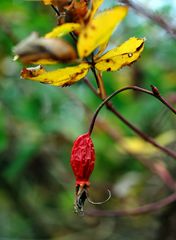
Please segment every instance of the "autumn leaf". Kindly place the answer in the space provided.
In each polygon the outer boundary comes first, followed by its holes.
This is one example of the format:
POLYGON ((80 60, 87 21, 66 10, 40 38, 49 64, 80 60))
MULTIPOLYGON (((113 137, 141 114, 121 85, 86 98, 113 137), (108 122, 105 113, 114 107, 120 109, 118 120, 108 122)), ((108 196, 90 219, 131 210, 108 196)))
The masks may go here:
POLYGON ((53 0, 43 0, 43 1, 45 5, 49 5, 53 4, 53 0))
POLYGON ((81 26, 80 24, 76 23, 66 23, 64 24, 63 24, 55 28, 50 32, 45 35, 45 38, 51 38, 60 37, 69 33, 69 32, 78 31, 80 30, 81 26))
POLYGON ((99 8, 103 2, 105 0, 94 0, 93 2, 92 0, 92 5, 90 13, 89 19, 92 19, 99 8))
MULTIPOLYGON (((139 137, 127 137, 123 138, 123 139, 121 143, 123 147, 124 145, 124 149, 126 149, 130 152, 134 154, 141 154, 145 155, 152 154, 156 153, 156 149, 148 143, 147 142, 143 140, 138 138, 139 137)), ((160 145, 167 146, 173 142, 175 141, 175 133, 172 131, 168 131, 159 135, 155 138, 155 142, 156 140, 160 145)), ((120 149, 118 146, 118 148, 121 152, 122 148, 120 149)))
POLYGON ((124 66, 129 65, 136 61, 139 57, 144 48, 144 43, 145 39, 143 38, 136 38, 135 37, 128 39, 128 40, 118 47, 111 50, 98 59, 95 60, 96 63, 95 66, 99 71, 115 71, 123 67, 124 66))
POLYGON ((86 57, 87 56, 94 50, 99 46, 108 40, 112 34, 115 28, 121 21, 125 16, 127 13, 128 8, 124 6, 119 6, 105 11, 99 14, 89 22, 81 32, 79 36, 77 47, 80 58, 86 57))
POLYGON ((41 69, 39 67, 38 69, 32 68, 26 68, 22 70, 21 77, 27 79, 33 80, 34 81, 38 81, 42 83, 49 84, 55 86, 60 86, 64 87, 65 86, 69 86, 80 80, 84 77, 85 77, 90 67, 91 66, 87 63, 83 63, 81 64, 76 66, 63 68, 48 72, 42 69, 42 73, 37 71, 41 71, 41 69))
MULTIPOLYGON (((101 72, 104 71, 114 71, 119 69, 124 66, 129 65, 138 59, 144 47, 144 39, 137 38, 133 37, 128 40, 119 47, 115 48, 103 55, 102 54, 108 43, 109 39, 115 28, 127 14, 128 8, 125 6, 117 6, 103 12, 94 17, 103 0, 94 0, 92 4, 91 12, 89 14, 88 21, 81 24, 75 23, 65 23, 55 28, 43 38, 40 38, 34 34, 20 43, 20 44, 15 47, 15 52, 23 63, 41 63, 46 64, 56 62, 67 62, 71 60, 76 60, 77 56, 73 48, 69 44, 62 40, 55 37, 60 37, 70 32, 75 31, 80 32, 78 35, 78 40, 77 47, 80 58, 83 58, 87 56, 97 48, 99 48, 97 53, 94 57, 94 67, 101 72)), ((21 74, 21 78, 29 79, 56 86, 68 86, 82 79, 87 73, 92 64, 84 62, 76 66, 63 68, 48 72, 43 68, 41 66, 36 68, 24 68, 21 74)), ((60 4, 64 1, 54 0, 52 1, 43 1, 47 4, 60 4)), ((75 6, 72 2, 67 9, 69 12, 75 6)), ((85 4, 86 0, 81 0, 80 3, 85 4)))
MULTIPOLYGON (((127 14, 128 8, 125 6, 117 6, 100 13, 94 18, 93 18, 99 7, 102 4, 103 0, 96 0, 92 2, 92 7, 90 13, 89 12, 88 22, 82 22, 82 24, 74 23, 66 23, 59 26, 53 29, 52 31, 45 35, 45 39, 46 38, 60 37, 70 32, 77 31, 75 32, 79 33, 77 47, 80 58, 86 57, 86 56, 90 55, 90 53, 98 47, 100 46, 100 53, 104 50, 115 28, 127 14)), ((72 3, 68 9, 69 12, 69 8, 73 5, 72 3)))
POLYGON ((29 37, 25 39, 21 42, 14 48, 14 52, 21 61, 25 64, 51 64, 59 62, 68 62, 73 60, 77 58, 76 52, 75 51, 72 46, 63 40, 54 38, 50 39, 44 38, 40 38, 37 33, 32 33, 29 37))
POLYGON ((53 5, 57 7, 58 7, 59 10, 61 10, 66 6, 70 4, 72 2, 69 0, 42 0, 45 5, 53 5))

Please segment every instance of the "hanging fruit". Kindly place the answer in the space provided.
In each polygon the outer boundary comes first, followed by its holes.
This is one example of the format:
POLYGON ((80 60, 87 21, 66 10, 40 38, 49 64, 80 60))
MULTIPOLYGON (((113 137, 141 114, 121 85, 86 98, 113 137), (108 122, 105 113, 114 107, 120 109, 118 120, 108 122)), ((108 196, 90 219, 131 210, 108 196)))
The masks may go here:
POLYGON ((90 185, 89 179, 92 172, 94 168, 95 159, 95 155, 94 146, 91 138, 89 133, 85 133, 87 134, 80 135, 75 141, 72 148, 71 159, 70 161, 72 168, 74 174, 76 179, 76 193, 75 208, 75 212, 79 213, 83 212, 83 209, 84 203, 87 198, 87 191, 90 185))
POLYGON ((75 208, 75 212, 81 215, 84 215, 84 205, 86 198, 90 204, 102 204, 108 201, 111 197, 111 193, 108 189, 108 194, 109 194, 108 198, 104 201, 100 202, 94 202, 89 199, 88 192, 90 184, 89 179, 92 172, 94 168, 95 160, 95 153, 94 146, 92 140, 90 136, 90 132, 84 134, 79 136, 75 141, 72 148, 71 157, 70 164, 71 162, 72 169, 76 179, 76 194, 74 208, 75 208))

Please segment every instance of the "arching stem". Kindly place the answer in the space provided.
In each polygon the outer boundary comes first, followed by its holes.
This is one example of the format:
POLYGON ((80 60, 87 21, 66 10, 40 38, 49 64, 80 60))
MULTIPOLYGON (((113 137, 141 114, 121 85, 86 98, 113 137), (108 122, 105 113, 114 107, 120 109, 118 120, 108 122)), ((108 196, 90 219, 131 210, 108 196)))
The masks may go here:
MULTIPOLYGON (((100 111, 104 105, 107 105, 108 101, 115 96, 120 93, 128 90, 132 90, 142 92, 150 95, 156 98, 172 111, 175 115, 176 114, 176 110, 160 95, 158 90, 156 87, 152 86, 152 91, 147 90, 136 86, 129 86, 118 90, 113 93, 102 102, 96 110, 93 117, 90 125, 89 130, 90 135, 92 133, 97 116, 100 111)), ((129 122, 120 115, 118 113, 118 116, 125 124, 136 132, 145 140, 149 142, 156 147, 167 154, 175 159, 176 159, 176 152, 173 151, 165 147, 160 145, 157 143, 151 138, 146 135, 135 127, 129 122)), ((114 112, 115 111, 111 104, 107 106, 114 112)))

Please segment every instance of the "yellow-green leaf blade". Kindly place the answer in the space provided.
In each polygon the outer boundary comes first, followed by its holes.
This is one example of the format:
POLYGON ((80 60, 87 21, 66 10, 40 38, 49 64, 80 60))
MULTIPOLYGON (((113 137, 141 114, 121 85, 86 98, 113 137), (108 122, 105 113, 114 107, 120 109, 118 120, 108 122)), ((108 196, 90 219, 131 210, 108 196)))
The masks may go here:
POLYGON ((45 35, 45 38, 51 38, 60 37, 69 33, 70 32, 75 31, 79 31, 81 27, 81 25, 77 23, 66 23, 64 24, 63 24, 55 28, 50 32, 45 35))
POLYGON ((131 64, 136 61, 139 57, 144 48, 144 43, 145 39, 143 38, 136 38, 134 37, 129 39, 121 45, 111 50, 98 59, 95 66, 98 70, 103 71, 115 71, 123 67, 131 64))
POLYGON ((79 56, 82 58, 87 56, 94 50, 99 46, 108 40, 112 34, 115 28, 127 14, 128 8, 125 6, 119 6, 105 11, 99 14, 87 24, 87 25, 81 32, 78 41, 78 45, 77 45, 79 56))
POLYGON ((92 19, 101 5, 102 4, 104 0, 95 0, 93 1, 92 2, 92 6, 90 14, 90 19, 92 19))
POLYGON ((53 1, 51 0, 42 0, 45 5, 49 5, 53 4, 53 1))
POLYGON ((68 86, 80 80, 84 77, 85 77, 90 67, 90 65, 86 63, 82 63, 82 64, 76 66, 63 68, 48 72, 44 70, 39 69, 41 72, 38 73, 34 68, 27 68, 22 70, 21 76, 22 78, 29 79, 35 81, 40 81, 38 82, 49 84, 55 86, 68 86))

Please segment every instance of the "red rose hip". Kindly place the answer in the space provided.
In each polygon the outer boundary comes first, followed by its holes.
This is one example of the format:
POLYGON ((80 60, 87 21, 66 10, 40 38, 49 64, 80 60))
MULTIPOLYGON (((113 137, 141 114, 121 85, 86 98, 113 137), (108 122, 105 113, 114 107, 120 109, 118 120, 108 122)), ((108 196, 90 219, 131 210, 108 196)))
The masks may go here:
POLYGON ((94 146, 89 133, 85 133, 87 134, 80 135, 75 141, 72 148, 70 163, 71 163, 72 169, 76 179, 76 197, 74 207, 75 205, 75 212, 83 215, 83 211, 84 203, 87 198, 87 190, 90 184, 89 179, 92 172, 94 168, 95 159, 95 155, 94 146))
POLYGON ((71 158, 70 162, 72 167, 72 169, 76 179, 76 186, 88 186, 90 185, 89 180, 89 178, 94 168, 95 159, 95 155, 94 146, 91 138, 89 133, 85 133, 87 134, 80 135, 75 141, 72 148, 71 158))

